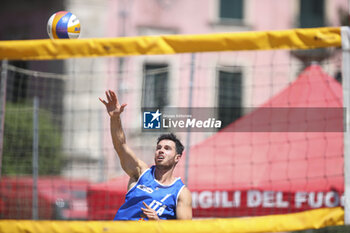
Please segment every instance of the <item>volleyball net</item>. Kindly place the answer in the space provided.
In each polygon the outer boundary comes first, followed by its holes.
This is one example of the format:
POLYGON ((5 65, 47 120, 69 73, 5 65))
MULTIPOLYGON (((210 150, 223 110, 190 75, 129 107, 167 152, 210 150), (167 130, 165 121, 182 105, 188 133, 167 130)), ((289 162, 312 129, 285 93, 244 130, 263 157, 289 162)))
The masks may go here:
POLYGON ((64 232, 72 230, 98 232, 113 230, 117 232, 137 232, 141 230, 173 232, 213 232, 219 229, 226 232, 273 232, 309 229, 344 224, 347 214, 346 176, 348 127, 349 71, 349 28, 320 28, 277 31, 230 33, 202 35, 177 35, 119 38, 58 40, 0 41, 1 75, 1 128, 0 133, 1 141, 0 230, 17 232, 52 231, 64 232), (128 178, 122 170, 110 139, 109 119, 104 107, 98 100, 108 89, 116 91, 121 102, 128 104, 122 116, 122 120, 128 143, 137 155, 149 165, 153 163, 156 140, 160 134, 172 132, 179 136, 186 148, 175 172, 192 192, 193 221, 138 222, 109 222, 124 201, 128 178), (58 222, 54 220, 87 220, 58 222), (161 114, 154 120, 154 114, 161 114))

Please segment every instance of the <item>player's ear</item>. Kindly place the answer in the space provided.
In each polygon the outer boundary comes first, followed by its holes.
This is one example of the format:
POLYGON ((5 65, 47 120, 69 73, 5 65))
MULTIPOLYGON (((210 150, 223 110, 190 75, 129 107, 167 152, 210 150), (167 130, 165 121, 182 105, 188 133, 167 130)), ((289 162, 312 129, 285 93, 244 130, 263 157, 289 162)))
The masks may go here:
POLYGON ((183 156, 181 154, 176 154, 175 157, 176 164, 181 158, 183 156))

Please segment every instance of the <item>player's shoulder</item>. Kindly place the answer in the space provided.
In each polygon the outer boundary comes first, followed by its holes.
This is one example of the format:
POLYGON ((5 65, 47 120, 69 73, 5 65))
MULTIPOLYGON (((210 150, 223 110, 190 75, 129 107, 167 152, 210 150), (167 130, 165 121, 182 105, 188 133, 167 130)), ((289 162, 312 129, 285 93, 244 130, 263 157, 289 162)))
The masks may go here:
POLYGON ((191 200, 191 193, 189 189, 185 186, 184 186, 180 192, 179 194, 178 201, 186 201, 191 200))
POLYGON ((187 186, 184 186, 182 190, 182 193, 186 193, 187 196, 187 194, 191 194, 191 193, 187 186))
POLYGON ((177 202, 177 208, 191 208, 192 206, 192 198, 190 190, 186 187, 184 187, 181 191, 178 197, 177 202))

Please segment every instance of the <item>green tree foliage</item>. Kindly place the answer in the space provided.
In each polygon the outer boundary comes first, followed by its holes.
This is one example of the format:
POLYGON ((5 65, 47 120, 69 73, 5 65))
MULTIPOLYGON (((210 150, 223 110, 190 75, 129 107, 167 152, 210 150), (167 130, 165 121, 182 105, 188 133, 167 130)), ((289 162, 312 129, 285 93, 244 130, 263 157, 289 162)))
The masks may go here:
MULTIPOLYGON (((2 166, 2 174, 6 175, 25 174, 32 174, 33 132, 33 109, 32 105, 24 104, 14 104, 8 103, 6 106, 5 116, 3 153, 2 166)), ((39 156, 39 175, 54 175, 60 173, 63 163, 63 158, 61 150, 61 145, 62 139, 60 129, 52 122, 52 114, 45 110, 39 109, 39 146, 38 150, 39 156)))

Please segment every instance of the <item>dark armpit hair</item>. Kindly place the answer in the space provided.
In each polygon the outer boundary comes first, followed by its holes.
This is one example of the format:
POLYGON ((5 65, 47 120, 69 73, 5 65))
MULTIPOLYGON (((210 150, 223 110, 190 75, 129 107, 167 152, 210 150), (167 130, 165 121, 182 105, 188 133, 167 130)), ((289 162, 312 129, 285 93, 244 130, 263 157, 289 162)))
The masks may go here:
POLYGON ((174 142, 176 147, 176 153, 182 155, 182 153, 184 149, 184 147, 180 140, 172 133, 168 134, 164 134, 158 137, 157 142, 158 145, 160 141, 165 140, 170 140, 174 142))

